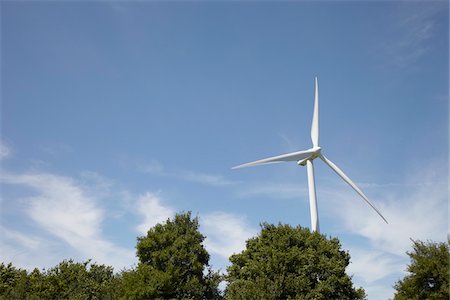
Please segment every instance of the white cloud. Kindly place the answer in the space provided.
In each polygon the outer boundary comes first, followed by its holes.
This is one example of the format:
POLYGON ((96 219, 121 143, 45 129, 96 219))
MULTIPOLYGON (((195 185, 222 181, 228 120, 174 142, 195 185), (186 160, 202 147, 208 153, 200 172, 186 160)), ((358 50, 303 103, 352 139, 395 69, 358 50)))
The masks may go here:
POLYGON ((223 212, 217 212, 215 213, 207 214, 200 219, 202 230, 206 236, 204 244, 206 249, 213 254, 217 254, 226 259, 234 253, 238 253, 245 249, 245 241, 251 237, 256 235, 257 231, 248 224, 245 217, 223 212))
MULTIPOLYGON (((103 238, 101 225, 104 218, 104 211, 96 204, 96 199, 90 198, 80 186, 71 178, 44 173, 12 174, 3 173, 0 178, 3 183, 19 185, 32 188, 37 194, 24 200, 28 204, 25 213, 35 222, 49 234, 60 239, 69 245, 82 260, 91 258, 95 261, 108 264, 120 269, 131 265, 134 260, 134 250, 122 248, 103 238)), ((25 235, 14 234, 11 230, 5 229, 9 234, 9 241, 22 241, 17 249, 11 244, 2 246, 8 246, 14 252, 26 252, 38 261, 40 257, 50 255, 40 248, 30 248, 29 245, 38 245, 35 240, 25 243, 27 239, 25 235)))
POLYGON ((19 244, 28 249, 35 250, 39 248, 42 244, 43 243, 42 239, 33 236, 29 236, 20 232, 8 229, 2 226, 0 226, 1 239, 2 243, 7 240, 19 244))
POLYGON ((388 225, 382 222, 378 215, 372 212, 370 208, 350 194, 340 194, 340 204, 341 208, 338 212, 338 216, 342 219, 346 230, 368 239, 372 245, 378 249, 397 255, 402 255, 410 248, 411 244, 410 238, 424 240, 430 239, 435 240, 445 240, 447 225, 447 207, 448 195, 446 186, 442 184, 435 184, 433 185, 421 185, 415 188, 410 188, 406 191, 386 195, 383 202, 379 201, 376 202, 383 215, 388 219, 388 225))
POLYGON ((146 234, 149 229, 159 223, 163 223, 169 218, 173 217, 175 213, 172 208, 163 205, 158 197, 154 194, 150 193, 146 193, 138 198, 136 205, 136 212, 141 215, 142 215, 144 219, 142 223, 137 226, 138 232, 142 234, 146 234))
MULTIPOLYGON (((0 182, 31 188, 33 195, 21 200, 20 213, 23 213, 38 226, 28 233, 11 229, 4 226, 0 227, 2 252, 2 260, 7 261, 12 261, 15 265, 27 268, 51 266, 66 258, 89 259, 114 266, 116 270, 130 266, 134 261, 134 249, 123 248, 105 239, 102 235, 102 225, 106 218, 105 210, 100 206, 98 200, 106 195, 110 195, 112 182, 95 173, 83 171, 81 180, 45 173, 33 173, 15 174, 3 172, 0 176, 0 182)), ((250 227, 244 217, 222 212, 216 212, 200 218, 202 232, 206 235, 205 246, 212 255, 227 261, 229 256, 245 249, 245 241, 256 234, 256 230, 250 227)), ((163 203, 158 195, 153 193, 146 193, 136 198, 131 196, 125 197, 130 205, 125 209, 135 213, 142 217, 141 223, 135 228, 139 233, 144 234, 152 227, 158 223, 162 223, 175 215, 175 210, 163 203)))
POLYGON ((55 265, 58 261, 54 258, 59 254, 55 246, 51 241, 34 235, 29 233, 27 234, 0 226, 0 261, 7 263, 12 262, 17 267, 31 270, 36 267, 39 268, 43 268, 55 265))
POLYGON ((396 280, 404 276, 405 262, 405 256, 398 256, 379 250, 373 250, 372 246, 367 249, 363 249, 358 245, 355 246, 351 245, 346 248, 350 251, 351 259, 347 272, 353 276, 355 286, 362 285, 369 297, 369 299, 391 299, 394 293, 393 285, 396 280))
POLYGON ((368 297, 368 299, 373 300, 382 300, 393 299, 394 290, 392 286, 388 285, 389 286, 383 285, 379 285, 375 285, 365 286, 364 288, 368 297))
POLYGON ((80 173, 80 181, 79 185, 84 191, 92 197, 98 199, 102 198, 102 199, 106 197, 111 196, 111 192, 113 189, 115 183, 110 179, 103 176, 95 172, 89 171, 84 171, 80 173))
POLYGON ((334 198, 328 195, 329 199, 324 199, 330 203, 323 208, 329 207, 327 213, 336 215, 339 223, 343 226, 340 231, 348 233, 357 238, 357 243, 350 239, 342 239, 343 247, 350 250, 351 260, 348 271, 353 274, 355 281, 363 285, 371 299, 371 295, 386 295, 385 299, 392 296, 394 291, 392 287, 396 280, 402 278, 409 260, 406 251, 410 251, 412 243, 410 239, 444 241, 447 234, 448 210, 448 194, 447 185, 442 181, 446 177, 446 171, 442 172, 435 168, 424 170, 403 184, 367 185, 374 193, 379 195, 377 199, 371 199, 390 223, 386 225, 377 214, 368 206, 349 188, 333 190, 334 198), (361 238, 366 241, 362 243, 361 238))
POLYGON ((0 141, 0 160, 3 160, 7 158, 11 155, 11 151, 10 149, 4 142, 0 141))
POLYGON ((350 248, 349 251, 351 255, 351 262, 348 268, 348 272, 351 274, 357 274, 357 276, 363 279, 365 283, 369 283, 370 284, 385 277, 389 274, 398 273, 404 266, 403 260, 378 250, 363 250, 356 248, 350 248), (369 265, 370 269, 368 270, 369 265))

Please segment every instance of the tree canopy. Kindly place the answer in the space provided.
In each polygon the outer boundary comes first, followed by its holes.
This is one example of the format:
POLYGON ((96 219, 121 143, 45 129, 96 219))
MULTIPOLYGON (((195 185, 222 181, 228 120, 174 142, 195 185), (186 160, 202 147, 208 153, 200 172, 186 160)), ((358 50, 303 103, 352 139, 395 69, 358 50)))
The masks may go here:
POLYGON ((349 263, 350 257, 348 253, 342 250, 337 238, 328 239, 316 232, 312 233, 306 228, 298 227, 294 228, 288 225, 280 225, 263 224, 259 235, 247 241, 245 250, 230 257, 231 265, 228 269, 227 279, 229 283, 224 295, 228 299, 365 299, 364 289, 355 289, 352 284, 351 277, 344 272, 349 263))
POLYGON ((411 263, 407 268, 408 273, 403 279, 398 281, 395 285, 396 293, 394 299, 398 300, 415 299, 450 299, 450 287, 449 283, 450 271, 450 250, 449 252, 450 238, 447 243, 443 242, 439 243, 431 242, 413 241, 413 250, 407 253, 411 259, 411 263))
POLYGON ((5 265, 4 263, 0 264, 0 299, 115 299, 118 297, 116 284, 118 279, 113 273, 112 267, 102 265, 98 265, 89 261, 82 263, 77 263, 71 260, 65 260, 54 267, 42 272, 36 269, 28 273, 24 270, 15 268, 11 264, 5 265))
POLYGON ((136 248, 139 263, 136 269, 123 273, 123 288, 125 297, 137 299, 171 298, 184 299, 211 299, 219 297, 218 285, 220 281, 220 276, 209 268, 209 255, 202 243, 205 237, 199 231, 199 225, 198 218, 191 218, 190 212, 177 214, 173 220, 168 220, 163 224, 158 224, 147 232, 147 236, 139 237, 136 248))

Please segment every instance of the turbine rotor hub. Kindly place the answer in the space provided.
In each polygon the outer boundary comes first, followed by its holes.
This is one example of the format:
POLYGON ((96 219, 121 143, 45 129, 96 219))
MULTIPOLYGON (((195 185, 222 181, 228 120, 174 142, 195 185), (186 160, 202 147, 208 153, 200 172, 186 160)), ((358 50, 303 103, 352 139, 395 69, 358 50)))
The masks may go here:
POLYGON ((311 161, 318 157, 319 156, 321 152, 321 148, 317 146, 310 149, 312 151, 314 151, 310 156, 304 159, 298 161, 297 164, 303 166, 305 166, 307 162, 307 161, 311 161))

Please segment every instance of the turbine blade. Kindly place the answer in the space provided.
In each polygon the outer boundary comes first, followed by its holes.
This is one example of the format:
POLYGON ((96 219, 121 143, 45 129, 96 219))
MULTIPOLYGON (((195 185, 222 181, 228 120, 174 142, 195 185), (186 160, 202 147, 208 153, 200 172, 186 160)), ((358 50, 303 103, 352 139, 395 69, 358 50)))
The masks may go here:
POLYGON ((331 161, 321 154, 318 156, 333 170, 348 184, 366 201, 366 203, 370 205, 386 223, 388 223, 387 221, 377 208, 373 205, 367 197, 356 185, 346 174, 331 161))
POLYGON ((301 151, 289 153, 277 156, 267 158, 247 163, 233 167, 232 169, 235 169, 247 167, 258 165, 266 164, 283 162, 290 161, 298 161, 308 157, 314 153, 314 151, 310 149, 310 150, 301 151))
POLYGON ((318 80, 316 76, 315 81, 315 98, 313 116, 311 130, 311 136, 313 147, 318 147, 319 143, 319 107, 318 86, 318 80))

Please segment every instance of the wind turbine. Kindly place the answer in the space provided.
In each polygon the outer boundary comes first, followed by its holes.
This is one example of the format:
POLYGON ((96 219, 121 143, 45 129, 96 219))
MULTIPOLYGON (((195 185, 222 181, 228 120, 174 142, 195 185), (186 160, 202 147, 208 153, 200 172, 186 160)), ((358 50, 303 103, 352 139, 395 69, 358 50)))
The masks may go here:
POLYGON ((368 198, 346 174, 338 167, 321 153, 321 148, 319 145, 319 108, 318 85, 318 81, 316 76, 315 81, 315 96, 314 109, 311 130, 311 138, 313 147, 307 150, 289 153, 267 158, 247 163, 233 167, 232 169, 236 169, 241 168, 265 164, 284 162, 291 161, 296 161, 299 166, 307 166, 308 183, 311 220, 311 230, 319 232, 319 226, 317 202, 314 174, 313 160, 319 158, 335 172, 363 198, 366 203, 372 207, 383 220, 387 223, 387 221, 376 207, 372 204, 368 198))

